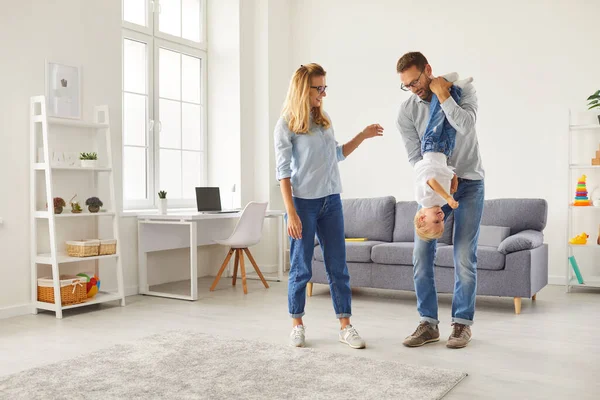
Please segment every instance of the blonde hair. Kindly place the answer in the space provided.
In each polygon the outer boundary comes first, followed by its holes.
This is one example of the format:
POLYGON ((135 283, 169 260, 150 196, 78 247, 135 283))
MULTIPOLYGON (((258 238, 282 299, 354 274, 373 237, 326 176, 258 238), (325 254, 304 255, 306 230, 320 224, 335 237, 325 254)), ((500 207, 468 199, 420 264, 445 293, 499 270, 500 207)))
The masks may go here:
POLYGON ((330 127, 330 122, 324 114, 321 103, 320 107, 311 108, 309 96, 312 77, 326 76, 326 71, 319 65, 315 63, 305 65, 301 65, 295 72, 291 79, 288 91, 282 112, 282 116, 287 120, 290 131, 299 134, 305 134, 309 132, 310 124, 310 117, 312 112, 313 120, 316 124, 323 126, 326 129, 330 127))
POLYGON ((414 223, 415 231, 421 240, 428 242, 433 240, 438 239, 443 235, 444 231, 443 225, 440 225, 441 229, 434 230, 427 228, 425 222, 421 221, 420 218, 423 209, 419 209, 416 213, 414 219, 414 223))

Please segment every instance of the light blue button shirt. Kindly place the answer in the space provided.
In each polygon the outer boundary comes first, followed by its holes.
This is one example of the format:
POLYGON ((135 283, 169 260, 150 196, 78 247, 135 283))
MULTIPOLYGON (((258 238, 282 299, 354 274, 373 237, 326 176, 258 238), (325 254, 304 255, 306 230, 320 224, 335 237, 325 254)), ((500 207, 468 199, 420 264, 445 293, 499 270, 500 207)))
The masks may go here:
MULTIPOLYGON (((325 197, 334 194, 340 194, 342 190, 341 180, 338 166, 338 162, 345 159, 342 148, 335 139, 333 125, 326 129, 312 122, 312 117, 309 133, 305 134, 296 134, 290 131, 287 122, 282 116, 277 123, 274 132, 274 142, 276 162, 276 173, 277 179, 291 178, 292 196, 305 199, 313 199, 325 197)), ((327 114, 327 119, 331 120, 327 114)))

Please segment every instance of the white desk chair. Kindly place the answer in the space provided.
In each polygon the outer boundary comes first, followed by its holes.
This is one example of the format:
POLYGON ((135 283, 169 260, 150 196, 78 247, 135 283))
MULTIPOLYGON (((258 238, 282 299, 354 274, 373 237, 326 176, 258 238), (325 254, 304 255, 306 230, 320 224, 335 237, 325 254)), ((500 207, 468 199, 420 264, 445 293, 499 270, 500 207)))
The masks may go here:
POLYGON ((214 291, 231 257, 235 250, 235 256, 234 271, 231 285, 235 286, 239 264, 241 268, 243 290, 246 295, 247 293, 246 274, 245 269, 243 252, 245 252, 265 287, 270 288, 256 263, 248 248, 260 242, 262 235, 262 231, 267 205, 269 203, 264 203, 250 202, 245 208, 233 232, 229 238, 222 240, 215 240, 216 243, 229 246, 230 249, 209 291, 214 291))

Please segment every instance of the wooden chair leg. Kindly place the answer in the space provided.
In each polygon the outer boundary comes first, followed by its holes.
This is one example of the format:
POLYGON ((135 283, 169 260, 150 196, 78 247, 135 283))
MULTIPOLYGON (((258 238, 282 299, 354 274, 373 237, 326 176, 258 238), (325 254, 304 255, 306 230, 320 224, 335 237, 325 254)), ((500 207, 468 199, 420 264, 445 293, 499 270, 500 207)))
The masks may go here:
POLYGON ((244 294, 247 294, 247 284, 246 279, 245 264, 243 254, 240 250, 240 256, 239 258, 241 271, 242 279, 242 283, 244 294))
POLYGON ((235 249, 231 248, 228 253, 216 277, 211 287, 210 286, 210 291, 214 291, 230 259, 233 254, 234 250, 235 249))
POLYGON ((514 300, 515 314, 520 314, 521 312, 521 297, 515 297, 514 300))
POLYGON ((307 292, 307 296, 310 297, 312 296, 313 284, 314 283, 311 282, 307 283, 307 289, 306 287, 307 292))
POLYGON ((251 253, 248 248, 244 248, 243 250, 247 255, 250 261, 261 280, 265 288, 269 288, 269 286, 263 275, 260 270, 251 253))
POLYGON ((532 301, 536 301, 536 299, 537 293, 532 296, 532 301))
POLYGON ((237 277, 239 261, 240 250, 239 249, 235 249, 235 253, 234 270, 232 280, 232 285, 235 286, 237 277))

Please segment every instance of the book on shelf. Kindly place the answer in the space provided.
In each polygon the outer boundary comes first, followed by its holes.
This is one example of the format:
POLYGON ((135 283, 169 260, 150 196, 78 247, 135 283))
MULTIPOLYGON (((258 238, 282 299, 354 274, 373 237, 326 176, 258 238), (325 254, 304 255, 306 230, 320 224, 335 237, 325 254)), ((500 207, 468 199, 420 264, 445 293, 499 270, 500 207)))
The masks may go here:
POLYGON ((573 269, 579 284, 584 284, 584 280, 583 279, 579 268, 575 258, 574 256, 570 256, 569 259, 571 265, 573 269))

